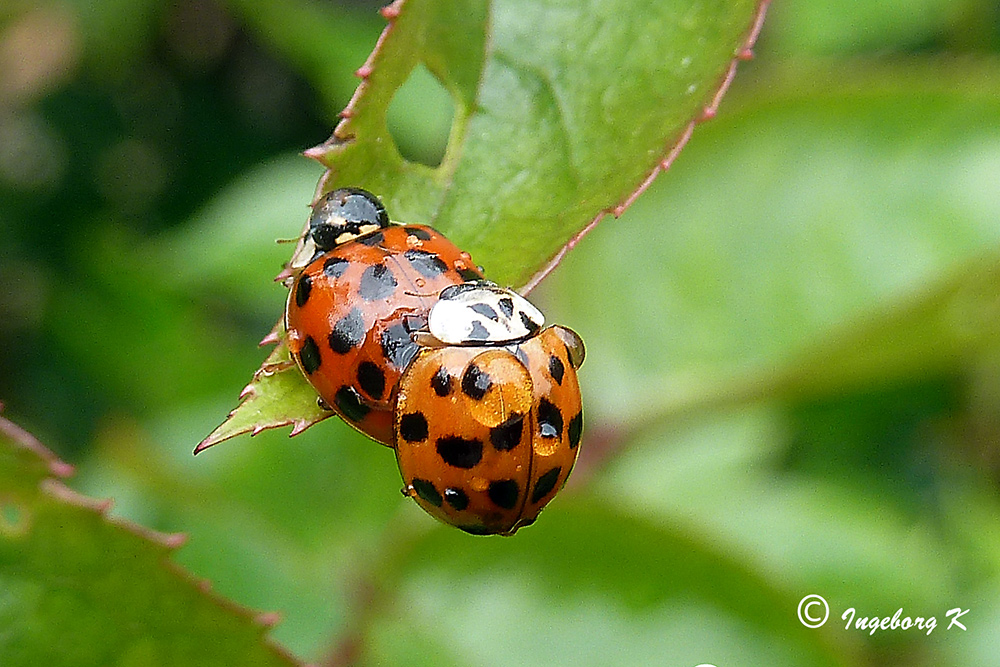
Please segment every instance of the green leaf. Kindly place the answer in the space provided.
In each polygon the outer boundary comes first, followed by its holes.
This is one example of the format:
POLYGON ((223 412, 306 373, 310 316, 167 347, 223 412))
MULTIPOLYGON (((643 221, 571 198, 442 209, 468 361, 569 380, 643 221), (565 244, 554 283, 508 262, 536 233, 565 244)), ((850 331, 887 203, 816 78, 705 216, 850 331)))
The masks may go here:
POLYGON ((0 416, 0 628, 0 651, 5 667, 178 664, 207 666, 243 664, 285 666, 300 664, 263 639, 272 616, 255 614, 209 593, 207 582, 199 583, 169 561, 172 552, 184 541, 183 535, 162 535, 106 516, 111 503, 90 500, 69 489, 55 476, 67 476, 70 470, 30 436, 0 416))
POLYGON ((625 203, 684 138, 691 123, 714 109, 735 57, 743 51, 763 6, 755 0, 717 1, 667 0, 655 3, 627 0, 576 3, 512 0, 490 3, 480 0, 403 0, 389 7, 390 24, 363 70, 364 80, 329 142, 308 152, 331 169, 324 187, 361 184, 383 197, 392 218, 435 225, 486 267, 488 276, 501 283, 523 285, 590 222, 625 203), (456 110, 451 135, 442 164, 435 169, 403 161, 387 128, 386 113, 395 92, 421 62, 452 95, 456 110))
MULTIPOLYGON (((754 0, 699 2, 673 0, 651 4, 637 0, 584 3, 401 0, 382 12, 390 21, 369 61, 359 70, 364 79, 329 142, 307 152, 329 168, 323 185, 361 185, 381 195, 393 219, 433 224, 485 266, 488 276, 501 283, 520 284, 540 277, 560 259, 562 249, 608 211, 620 211, 673 157, 697 120, 712 115, 737 61, 752 42, 765 4, 754 0), (441 165, 434 169, 402 159, 385 121, 393 96, 420 63, 451 93, 456 108, 450 139, 441 165)), ((276 397, 274 401, 242 403, 208 443, 236 434, 295 422, 304 428, 315 421, 315 399, 295 367, 266 374, 267 384, 280 383, 282 392, 271 392, 259 372, 246 391, 276 397)))

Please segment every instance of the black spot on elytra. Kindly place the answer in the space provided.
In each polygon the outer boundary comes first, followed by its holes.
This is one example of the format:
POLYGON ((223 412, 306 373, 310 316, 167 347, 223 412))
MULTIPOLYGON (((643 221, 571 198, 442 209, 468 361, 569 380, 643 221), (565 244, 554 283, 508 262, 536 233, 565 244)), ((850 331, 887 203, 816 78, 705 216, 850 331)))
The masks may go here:
POLYGON ((561 436, 563 425, 563 418, 559 408, 544 397, 540 399, 538 407, 538 423, 541 436, 549 438, 557 438, 561 436))
POLYGON ((473 535, 491 535, 494 531, 485 526, 479 525, 468 525, 464 526, 457 526, 460 530, 473 535))
POLYGON ((431 385, 435 392, 440 397, 445 397, 451 393, 453 386, 453 378, 444 366, 441 366, 431 379, 431 385))
POLYGON ((418 496, 427 502, 437 507, 442 506, 442 497, 432 483, 429 481, 418 478, 414 478, 411 482, 411 485, 416 492, 418 496))
POLYGON ((569 421, 568 432, 569 445, 571 449, 575 449, 578 446, 582 436, 583 420, 582 410, 569 421))
POLYGON ((554 355, 550 355, 549 360, 548 367, 550 375, 556 382, 559 385, 561 385, 565 370, 564 365, 560 359, 554 355))
POLYGON ((405 226, 404 231, 409 235, 411 235, 421 240, 426 241, 430 240, 432 238, 430 233, 425 229, 419 227, 409 226, 405 226))
POLYGON ((377 231, 358 238, 357 241, 362 244, 371 247, 382 243, 384 239, 384 233, 381 231, 377 231))
POLYGON ((523 325, 527 330, 529 334, 533 334, 539 329, 539 325, 534 321, 522 310, 520 313, 520 318, 523 325))
POLYGON ((444 501, 458 511, 463 511, 468 507, 469 499, 466 493, 461 489, 453 487, 449 487, 444 490, 444 501))
POLYGON ((359 385, 366 394, 377 400, 381 399, 385 388, 385 375, 379 366, 370 361, 363 361, 358 367, 356 375, 359 385))
POLYGON ((419 442, 425 440, 428 436, 428 423, 424 415, 420 412, 406 413, 400 418, 399 429, 399 435, 408 442, 419 442))
POLYGON ((487 492, 491 501, 498 506, 504 509, 513 509, 516 505, 518 501, 520 490, 517 481, 510 479, 505 480, 497 480, 490 483, 487 492))
POLYGON ((555 467, 539 477, 534 486, 530 501, 533 504, 538 502, 553 490, 561 472, 561 467, 555 467))
POLYGON ((386 329, 381 333, 380 340, 381 349, 386 360, 397 369, 405 368, 419 351, 419 347, 411 338, 409 330, 401 323, 397 323, 386 329))
POLYGON ((311 374, 317 370, 320 366, 322 361, 319 348, 315 341, 311 336, 307 336, 299 352, 299 359, 303 368, 307 374, 311 374))
POLYGON ((513 313, 514 307, 512 299, 509 297, 503 297, 497 302, 501 310, 506 317, 511 317, 513 313))
POLYGON ((349 266, 348 260, 338 257, 334 257, 326 260, 323 267, 323 273, 330 278, 340 278, 349 266))
POLYGON ((447 270, 447 265, 440 257, 433 253, 427 251, 416 249, 410 249, 404 252, 404 256, 416 270, 424 276, 430 278, 435 277, 443 273, 447 270))
POLYGON ((489 333, 485 327, 478 321, 473 321, 471 330, 469 334, 469 340, 489 340, 489 333))
POLYGON ((362 343, 365 333, 363 316, 359 308, 353 308, 348 314, 336 323, 328 337, 328 342, 331 349, 338 354, 345 354, 362 343))
POLYGON ((493 321, 498 321, 499 317, 495 310, 487 304, 483 303, 475 303, 470 307, 473 311, 493 321))
POLYGON ((481 462, 483 451, 483 443, 476 439, 468 439, 457 436, 437 438, 436 445, 436 450, 444 462, 453 467, 469 469, 481 462))
POLYGON ((307 274, 303 274, 296 285, 295 294, 295 300, 297 307, 302 308, 306 303, 311 293, 312 281, 311 277, 307 274))
POLYGON ((365 418, 371 409, 363 403, 361 397, 356 390, 352 387, 344 385, 335 393, 334 403, 338 410, 348 419, 355 422, 359 422, 365 418))
POLYGON ((362 275, 358 292, 365 301, 373 301, 387 298, 392 295, 398 283, 390 270, 385 264, 376 264, 365 269, 362 275))
POLYGON ((462 390, 466 395, 475 400, 481 400, 486 394, 492 385, 492 380, 489 375, 480 369, 476 364, 472 363, 466 369, 462 376, 461 385, 462 390))
POLYGON ((499 451, 509 451, 515 447, 520 443, 523 429, 523 415, 514 413, 503 422, 497 426, 490 429, 490 441, 494 448, 499 451))

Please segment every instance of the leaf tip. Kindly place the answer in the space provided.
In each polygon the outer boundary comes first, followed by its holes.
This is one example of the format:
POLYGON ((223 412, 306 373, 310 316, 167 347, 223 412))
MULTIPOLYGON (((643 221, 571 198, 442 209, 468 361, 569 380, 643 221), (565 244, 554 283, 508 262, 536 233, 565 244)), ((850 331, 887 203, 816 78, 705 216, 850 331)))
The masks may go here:
POLYGON ((203 440, 197 444, 193 451, 193 455, 196 455, 207 449, 217 443, 218 441, 214 440, 211 434, 203 440))

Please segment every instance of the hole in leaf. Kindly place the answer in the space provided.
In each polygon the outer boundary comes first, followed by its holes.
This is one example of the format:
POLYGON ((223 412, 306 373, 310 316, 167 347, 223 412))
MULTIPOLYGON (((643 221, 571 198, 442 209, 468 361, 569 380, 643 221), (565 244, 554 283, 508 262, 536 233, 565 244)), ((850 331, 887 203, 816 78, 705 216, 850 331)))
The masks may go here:
POLYGON ((389 131, 395 142, 400 153, 405 159, 432 167, 439 166, 444 156, 454 116, 454 105, 452 97, 436 77, 422 64, 418 64, 392 98, 387 111, 387 122, 389 131))

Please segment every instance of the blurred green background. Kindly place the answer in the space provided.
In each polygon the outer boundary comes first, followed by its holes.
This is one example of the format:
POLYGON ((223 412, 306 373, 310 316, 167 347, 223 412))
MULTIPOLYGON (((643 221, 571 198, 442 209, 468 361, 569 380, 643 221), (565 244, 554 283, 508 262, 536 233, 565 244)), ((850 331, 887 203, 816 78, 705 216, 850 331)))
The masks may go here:
MULTIPOLYGON (((577 329, 589 346, 582 379, 588 418, 583 454, 569 486, 533 526, 512 539, 474 538, 434 523, 401 497, 393 455, 331 419, 290 441, 281 431, 230 441, 193 459, 191 449, 224 418, 265 353, 255 346, 282 312, 283 288, 270 282, 290 251, 272 241, 298 234, 321 169, 296 153, 327 138, 382 27, 376 3, 120 0, 56 3, 7 1, 0 9, 0 398, 9 416, 79 468, 75 489, 116 500, 116 512, 158 529, 191 535, 176 560, 235 601, 283 615, 273 637, 301 656, 330 663, 498 665, 535 664, 1000 665, 995 649, 1000 629, 1000 8, 988 0, 775 1, 752 62, 743 64, 717 119, 699 127, 676 164, 619 220, 606 219, 534 295, 549 317, 577 329), (847 630, 839 615, 852 606, 860 616, 937 616, 935 632, 847 630), (796 604, 810 592, 828 599, 832 619, 820 630, 806 630, 796 619, 796 604), (946 611, 967 608, 965 632, 947 627, 946 611)), ((391 124, 404 156, 433 164, 447 135, 448 101, 427 76, 416 75, 392 103, 391 124)))

